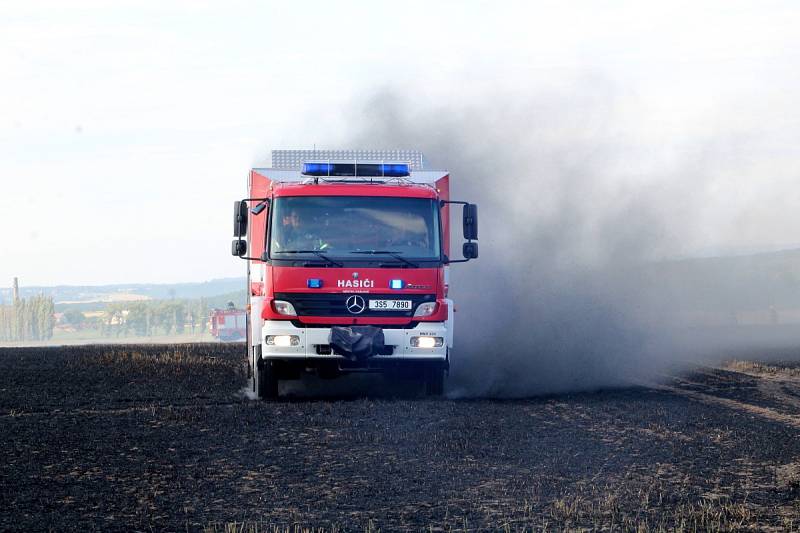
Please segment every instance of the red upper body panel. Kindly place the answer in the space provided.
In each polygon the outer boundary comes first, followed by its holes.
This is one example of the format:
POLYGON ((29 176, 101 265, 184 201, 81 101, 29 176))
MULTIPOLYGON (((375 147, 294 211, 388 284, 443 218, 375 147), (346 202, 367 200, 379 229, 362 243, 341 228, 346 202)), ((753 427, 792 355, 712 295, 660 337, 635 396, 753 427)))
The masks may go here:
MULTIPOLYGON (((426 268, 410 269, 346 267, 342 268, 280 267, 266 265, 266 271, 264 295, 268 303, 262 310, 262 318, 276 320, 289 318, 275 312, 270 303, 276 293, 313 293, 358 294, 366 295, 373 294, 391 295, 392 298, 401 299, 410 295, 426 295, 435 294, 439 305, 435 313, 422 319, 417 318, 412 320, 434 321, 446 320, 447 310, 443 297, 444 276, 442 268, 426 268), (390 289, 391 279, 402 279, 405 285, 404 289, 390 289), (321 281, 321 288, 313 289, 308 287, 308 280, 313 278, 321 281)), ((317 317, 301 316, 298 320, 307 323, 367 324, 371 323, 394 324, 406 324, 411 322, 412 318, 352 317, 317 317)))
POLYGON ((438 291, 442 282, 440 268, 419 268, 415 269, 391 268, 368 268, 356 267, 334 268, 278 267, 270 268, 272 289, 265 292, 268 297, 276 292, 325 293, 363 293, 432 294, 438 291), (391 290, 389 282, 393 279, 402 279, 407 286, 400 290, 391 290), (309 289, 306 281, 311 278, 320 279, 321 287, 317 289, 309 289))

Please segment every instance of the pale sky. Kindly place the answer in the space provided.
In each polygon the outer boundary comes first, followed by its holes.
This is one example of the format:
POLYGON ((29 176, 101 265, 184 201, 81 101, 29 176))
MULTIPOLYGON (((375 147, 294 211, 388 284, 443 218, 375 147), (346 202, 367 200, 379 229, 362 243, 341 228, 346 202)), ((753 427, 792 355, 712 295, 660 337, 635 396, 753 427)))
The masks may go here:
POLYGON ((620 92, 622 141, 639 147, 630 164, 651 168, 648 154, 683 149, 716 136, 755 146, 752 166, 728 177, 716 220, 738 219, 737 229, 700 232, 685 252, 716 247, 778 246, 800 243, 800 219, 785 220, 800 202, 800 36, 800 7, 795 1, 469 2, 263 2, 0 1, 0 228, 0 287, 18 275, 25 285, 200 281, 243 274, 243 262, 229 256, 232 201, 244 196, 247 171, 274 148, 340 148, 348 129, 347 110, 374 91, 391 86, 428 105, 474 101, 499 88, 506 92, 567 83, 588 73, 604 78, 620 92), (773 188, 757 202, 775 204, 768 212, 753 206, 753 194, 773 188))

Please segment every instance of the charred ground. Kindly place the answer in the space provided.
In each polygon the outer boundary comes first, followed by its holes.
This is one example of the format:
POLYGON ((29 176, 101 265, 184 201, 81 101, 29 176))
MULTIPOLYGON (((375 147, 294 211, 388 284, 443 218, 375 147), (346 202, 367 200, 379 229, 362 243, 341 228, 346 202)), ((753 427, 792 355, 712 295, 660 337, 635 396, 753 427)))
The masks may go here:
POLYGON ((273 403, 250 401, 241 393, 247 378, 240 345, 207 344, 162 346, 104 346, 0 349, 0 529, 205 530, 257 530, 442 530, 446 531, 599 529, 684 530, 796 529, 800 510, 800 365, 779 361, 796 357, 796 352, 775 353, 771 364, 735 361, 718 368, 700 367, 664 378, 661 383, 622 390, 518 400, 431 400, 411 394, 400 397, 373 393, 357 382, 352 394, 332 398, 292 397, 273 403))

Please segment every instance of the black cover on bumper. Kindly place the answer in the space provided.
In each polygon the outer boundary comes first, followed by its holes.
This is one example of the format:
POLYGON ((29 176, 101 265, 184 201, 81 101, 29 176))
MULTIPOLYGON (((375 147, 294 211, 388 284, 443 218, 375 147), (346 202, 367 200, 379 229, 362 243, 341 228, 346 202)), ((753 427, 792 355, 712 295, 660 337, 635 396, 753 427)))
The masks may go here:
POLYGON ((385 341, 382 329, 374 326, 350 326, 346 327, 338 326, 331 327, 331 335, 330 344, 334 352, 351 360, 357 361, 361 361, 378 354, 383 350, 385 341))

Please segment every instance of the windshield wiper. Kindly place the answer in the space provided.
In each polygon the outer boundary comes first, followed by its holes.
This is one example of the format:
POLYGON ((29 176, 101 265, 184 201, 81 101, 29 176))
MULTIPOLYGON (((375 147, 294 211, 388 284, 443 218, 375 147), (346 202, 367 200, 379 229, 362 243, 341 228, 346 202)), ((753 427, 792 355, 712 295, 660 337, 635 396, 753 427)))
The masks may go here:
POLYGON ((350 252, 348 253, 358 254, 381 255, 389 255, 394 258, 414 268, 418 268, 419 265, 404 258, 400 255, 402 252, 379 250, 359 250, 350 252))
POLYGON ((317 250, 280 250, 272 253, 288 254, 307 253, 313 254, 322 259, 331 265, 338 267, 343 267, 343 264, 335 261, 327 256, 321 252, 317 250))

